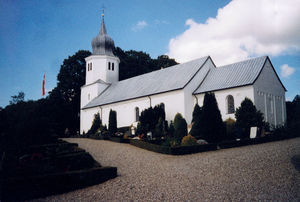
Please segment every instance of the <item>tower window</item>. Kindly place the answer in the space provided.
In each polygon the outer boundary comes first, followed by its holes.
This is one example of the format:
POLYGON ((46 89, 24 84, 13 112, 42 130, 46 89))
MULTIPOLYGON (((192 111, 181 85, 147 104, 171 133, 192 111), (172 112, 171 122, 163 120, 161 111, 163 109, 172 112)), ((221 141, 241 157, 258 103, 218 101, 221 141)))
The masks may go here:
POLYGON ((234 105, 234 99, 232 95, 228 95, 226 98, 227 108, 227 114, 233 114, 235 110, 234 105))
POLYGON ((114 63, 112 63, 112 71, 114 71, 114 63))
POLYGON ((111 63, 109 62, 108 62, 108 69, 109 71, 111 67, 111 63))
POLYGON ((90 63, 90 70, 92 70, 92 63, 90 63))

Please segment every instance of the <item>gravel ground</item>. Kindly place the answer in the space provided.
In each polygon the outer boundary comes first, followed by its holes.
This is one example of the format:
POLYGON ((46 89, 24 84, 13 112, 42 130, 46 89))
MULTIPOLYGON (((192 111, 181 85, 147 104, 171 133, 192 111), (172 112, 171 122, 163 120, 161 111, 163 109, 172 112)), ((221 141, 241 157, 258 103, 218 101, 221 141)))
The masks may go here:
POLYGON ((116 166, 118 169, 118 177, 101 184, 59 195, 52 196, 35 201, 148 201, 248 201, 252 200, 291 201, 300 201, 300 171, 296 169, 291 160, 299 157, 300 153, 300 138, 291 139, 283 141, 202 153, 180 156, 175 156, 160 154, 144 150, 130 145, 101 140, 79 139, 65 139, 74 143, 78 143, 80 147, 85 149, 92 154, 94 158, 104 166, 116 166))

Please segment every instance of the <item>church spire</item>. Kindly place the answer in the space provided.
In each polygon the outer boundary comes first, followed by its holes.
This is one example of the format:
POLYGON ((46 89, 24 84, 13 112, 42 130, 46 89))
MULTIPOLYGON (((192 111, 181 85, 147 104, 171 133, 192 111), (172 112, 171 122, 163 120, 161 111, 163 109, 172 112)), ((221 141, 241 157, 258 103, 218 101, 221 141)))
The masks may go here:
POLYGON ((102 14, 102 19, 100 31, 98 35, 92 40, 92 43, 93 55, 103 55, 114 56, 113 52, 114 46, 114 42, 110 36, 107 33, 104 20, 104 8, 102 14))

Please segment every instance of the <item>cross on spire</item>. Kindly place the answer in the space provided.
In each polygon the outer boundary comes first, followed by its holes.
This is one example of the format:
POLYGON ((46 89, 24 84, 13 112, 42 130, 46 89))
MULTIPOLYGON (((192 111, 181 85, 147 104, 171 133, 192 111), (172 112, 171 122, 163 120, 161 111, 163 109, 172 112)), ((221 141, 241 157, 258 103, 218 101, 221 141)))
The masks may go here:
POLYGON ((104 14, 105 8, 103 4, 102 6, 102 15, 101 13, 102 18, 104 18, 104 14))

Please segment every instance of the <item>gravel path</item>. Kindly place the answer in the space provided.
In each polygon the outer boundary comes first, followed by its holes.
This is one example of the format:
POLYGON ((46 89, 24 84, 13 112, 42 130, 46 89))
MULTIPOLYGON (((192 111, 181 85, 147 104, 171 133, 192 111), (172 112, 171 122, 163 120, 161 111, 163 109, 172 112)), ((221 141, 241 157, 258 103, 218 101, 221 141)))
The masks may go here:
POLYGON ((103 165, 108 166, 116 166, 118 169, 118 177, 101 184, 63 194, 40 199, 40 201, 156 201, 241 201, 260 200, 283 201, 300 201, 300 173, 291 162, 291 159, 300 155, 300 137, 295 139, 230 149, 195 154, 180 156, 175 156, 160 154, 144 150, 130 145, 101 140, 79 139, 65 139, 70 142, 78 143, 80 147, 85 149, 92 154, 93 157, 103 165))

